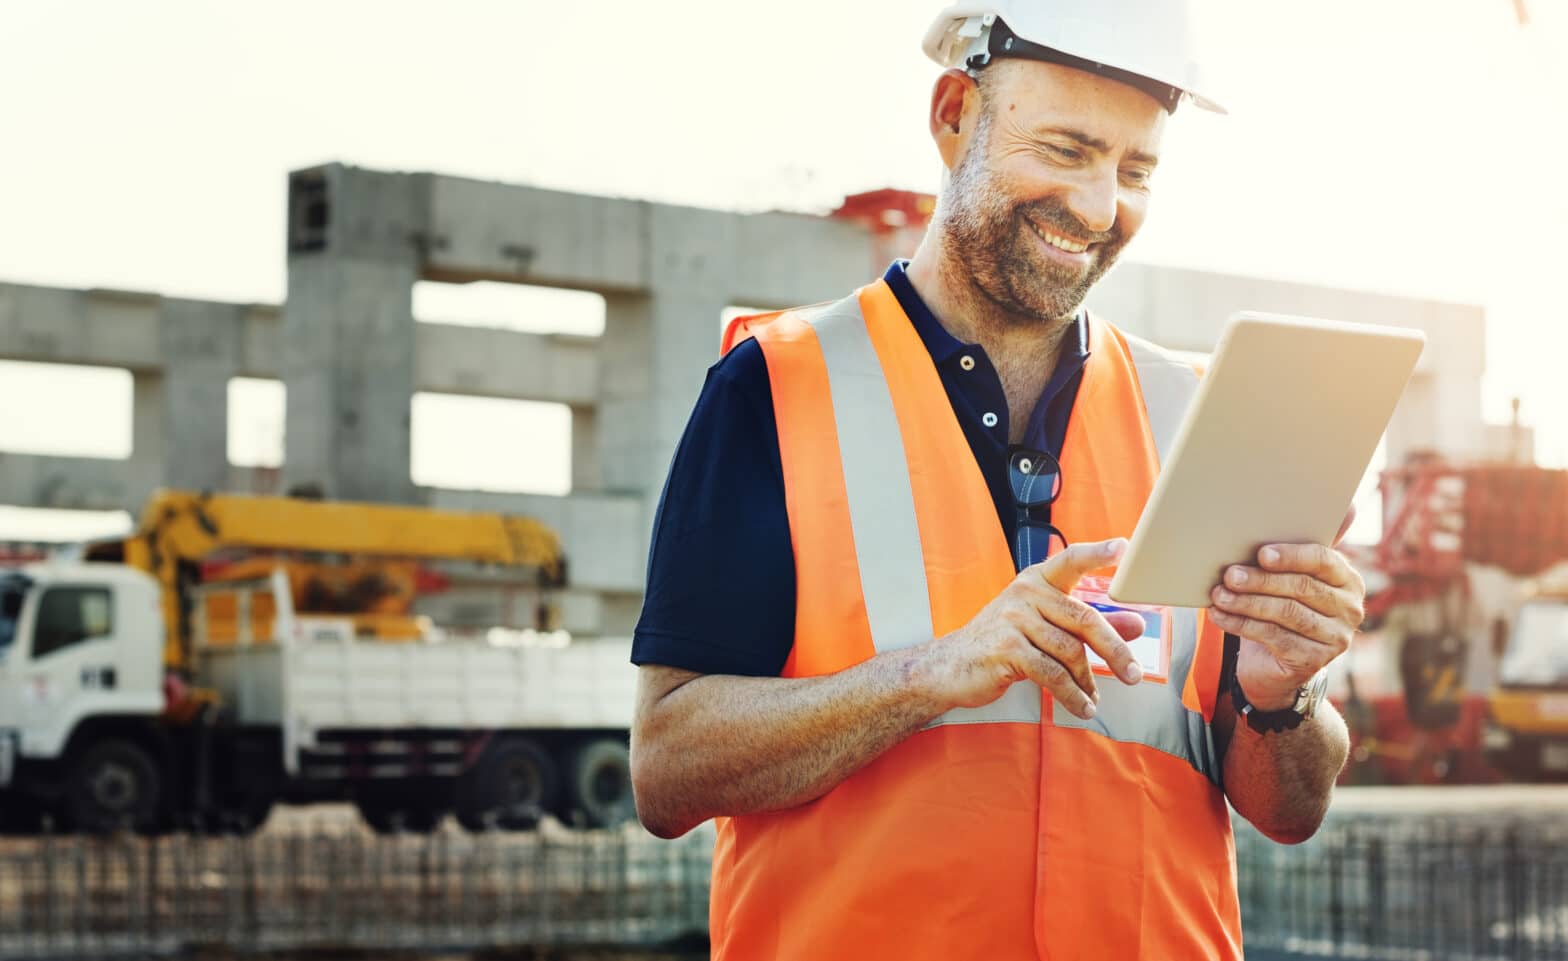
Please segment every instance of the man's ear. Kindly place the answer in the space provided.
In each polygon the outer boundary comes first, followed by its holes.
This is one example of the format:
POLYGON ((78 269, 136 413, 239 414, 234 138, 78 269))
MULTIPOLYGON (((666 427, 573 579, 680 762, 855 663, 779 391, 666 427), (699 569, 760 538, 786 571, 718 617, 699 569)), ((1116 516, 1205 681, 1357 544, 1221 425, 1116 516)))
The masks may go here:
POLYGON ((928 121, 931 134, 944 164, 949 171, 954 170, 963 155, 981 108, 979 88, 975 80, 962 70, 954 68, 945 71, 938 77, 932 92, 928 121))

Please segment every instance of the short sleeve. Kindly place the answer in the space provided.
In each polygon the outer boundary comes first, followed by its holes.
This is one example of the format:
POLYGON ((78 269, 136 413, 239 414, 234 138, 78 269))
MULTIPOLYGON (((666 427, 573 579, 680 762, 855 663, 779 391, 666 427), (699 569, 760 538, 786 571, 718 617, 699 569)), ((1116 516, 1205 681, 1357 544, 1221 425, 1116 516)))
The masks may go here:
POLYGON ((672 461, 654 523, 644 604, 633 640, 631 659, 635 664, 655 664, 712 674, 778 676, 794 642, 795 576, 775 418, 765 359, 755 339, 739 344, 711 369, 672 461))

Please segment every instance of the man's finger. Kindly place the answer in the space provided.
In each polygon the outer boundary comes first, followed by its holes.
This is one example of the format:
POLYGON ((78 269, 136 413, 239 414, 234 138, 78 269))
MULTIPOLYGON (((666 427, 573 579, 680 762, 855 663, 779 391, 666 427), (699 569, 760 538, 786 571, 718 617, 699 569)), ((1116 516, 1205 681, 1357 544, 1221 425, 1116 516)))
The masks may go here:
POLYGON ((1073 643, 1081 647, 1086 645, 1100 656, 1119 679, 1128 684, 1134 684, 1141 680, 1142 671, 1124 637, 1122 631, 1111 625, 1104 614, 1081 600, 1042 584, 1039 589, 1030 594, 1040 617, 1073 638, 1073 643))
POLYGON ((1122 610, 1116 611, 1104 612, 1103 617, 1123 640, 1130 641, 1142 637, 1147 627, 1143 616, 1134 611, 1122 610))
POLYGON ((1295 573, 1271 573, 1255 567, 1236 565, 1226 570, 1222 586, 1237 593, 1262 594, 1298 600, 1322 615, 1333 618, 1348 618, 1351 608, 1350 600, 1345 589, 1334 587, 1310 575, 1295 573))
POLYGON ((1348 587, 1353 581, 1354 573, 1347 561, 1338 551, 1320 544, 1269 544, 1258 550, 1259 565, 1270 572, 1294 572, 1308 574, 1326 582, 1335 587, 1348 587))
POLYGON ((1076 685, 1092 700, 1098 700, 1097 687, 1081 641, 1034 611, 1035 617, 1024 615, 1020 630, 1033 648, 1061 664, 1067 671, 1076 685))
POLYGON ((1083 576, 1095 570, 1116 564, 1126 550, 1127 542, 1123 537, 1104 541, 1074 544, 1036 566, 1044 581, 1063 594, 1069 594, 1083 576))
POLYGON ((1057 661, 1067 668, 1077 686, 1094 701, 1099 701, 1097 685, 1082 640, 1051 624, 1046 624, 1041 640, 1035 644, 1043 653, 1057 661))
POLYGON ((1020 660, 1023 670, 1033 681, 1074 714, 1085 720, 1092 718, 1097 713, 1093 700, 1079 687, 1065 667, 1058 661, 1037 650, 1031 649, 1024 652, 1020 660))
MULTIPOLYGON (((1097 653, 1119 680, 1129 685, 1139 683, 1142 678, 1142 670, 1123 632, 1111 624, 1107 616, 1079 599, 1062 595, 1060 603, 1065 609, 1064 614, 1070 623, 1062 626, 1071 631, 1079 640, 1097 653)), ((1134 637, 1142 634, 1141 616, 1139 629, 1134 637)))
POLYGON ((1211 595, 1217 610, 1250 619, 1256 622, 1266 622, 1314 642, 1330 647, 1337 653, 1348 640, 1348 631, 1339 621, 1323 615, 1295 599, 1264 594, 1238 594, 1218 586, 1211 595))

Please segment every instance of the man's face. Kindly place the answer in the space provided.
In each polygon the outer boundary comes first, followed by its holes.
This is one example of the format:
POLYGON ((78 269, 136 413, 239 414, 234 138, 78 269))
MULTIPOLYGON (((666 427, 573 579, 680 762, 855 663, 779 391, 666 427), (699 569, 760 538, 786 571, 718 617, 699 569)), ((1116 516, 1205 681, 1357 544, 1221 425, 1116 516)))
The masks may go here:
POLYGON ((1132 87, 1070 68, 1033 61, 1003 60, 987 68, 986 91, 969 139, 943 196, 941 224, 951 250, 982 294, 1012 315, 1050 321, 1069 317, 1143 224, 1149 198, 1149 187, 1166 113, 1154 99, 1132 87))

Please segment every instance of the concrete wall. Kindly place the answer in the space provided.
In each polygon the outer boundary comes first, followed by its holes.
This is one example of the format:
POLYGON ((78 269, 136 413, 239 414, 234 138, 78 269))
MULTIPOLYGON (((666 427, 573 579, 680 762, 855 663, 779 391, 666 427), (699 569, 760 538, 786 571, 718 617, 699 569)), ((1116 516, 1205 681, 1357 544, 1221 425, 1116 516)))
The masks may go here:
MULTIPOLYGON (((128 368, 134 382, 133 453, 127 462, 0 453, 0 504, 136 510, 155 485, 252 490, 311 484, 333 497, 531 514, 562 532, 574 586, 563 601, 569 627, 584 633, 625 634, 635 621, 652 518, 669 460, 717 347, 718 317, 726 305, 783 306, 832 299, 871 279, 888 242, 849 222, 784 213, 745 215, 416 173, 388 173, 329 164, 290 175, 288 301, 282 306, 194 302, 138 293, 0 285, 0 358, 128 368), (573 493, 564 498, 417 488, 410 478, 409 406, 416 390, 558 402, 573 410, 573 493), (411 288, 420 279, 460 282, 482 280, 595 290, 606 299, 606 330, 598 339, 414 323, 411 288), (226 464, 227 381, 235 375, 281 379, 288 387, 285 464, 280 473, 226 464)), ((1430 445, 1468 455, 1486 444, 1479 416, 1479 376, 1484 366, 1483 315, 1477 308, 1127 263, 1111 273, 1090 303, 1124 327, 1179 349, 1208 350, 1229 313, 1249 308, 1420 327, 1431 337, 1422 368, 1390 431, 1390 453, 1430 445)))

